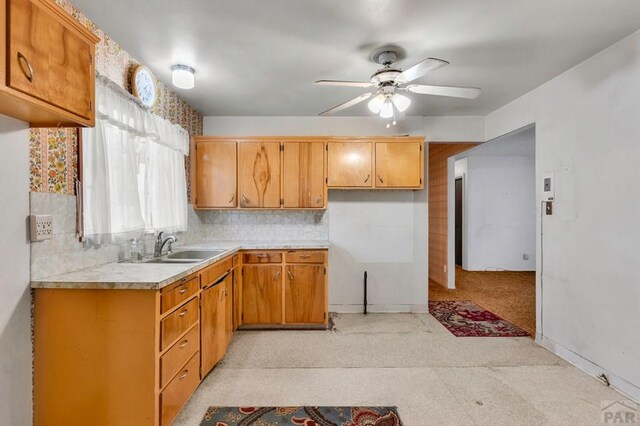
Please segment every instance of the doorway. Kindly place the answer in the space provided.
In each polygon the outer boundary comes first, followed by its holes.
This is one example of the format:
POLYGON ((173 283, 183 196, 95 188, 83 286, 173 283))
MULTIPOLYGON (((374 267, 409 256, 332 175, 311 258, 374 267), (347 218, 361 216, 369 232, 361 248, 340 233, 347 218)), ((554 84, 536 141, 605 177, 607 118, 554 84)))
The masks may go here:
POLYGON ((536 206, 535 169, 535 127, 531 125, 448 157, 448 230, 446 286, 441 286, 430 280, 429 301, 469 301, 494 314, 534 336, 536 332, 536 206))
POLYGON ((456 265, 461 267, 463 263, 462 257, 463 243, 463 179, 464 178, 460 177, 455 179, 455 261, 456 265))

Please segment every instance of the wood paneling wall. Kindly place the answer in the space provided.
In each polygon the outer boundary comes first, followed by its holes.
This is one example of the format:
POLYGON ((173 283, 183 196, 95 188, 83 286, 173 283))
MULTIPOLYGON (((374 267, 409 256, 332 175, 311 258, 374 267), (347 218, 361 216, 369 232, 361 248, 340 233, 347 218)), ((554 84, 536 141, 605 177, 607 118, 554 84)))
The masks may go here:
POLYGON ((429 224, 429 280, 446 287, 448 273, 444 270, 447 264, 448 236, 447 228, 448 224, 447 212, 448 208, 447 193, 447 159, 452 156, 478 145, 478 143, 430 143, 428 149, 428 158, 429 224))

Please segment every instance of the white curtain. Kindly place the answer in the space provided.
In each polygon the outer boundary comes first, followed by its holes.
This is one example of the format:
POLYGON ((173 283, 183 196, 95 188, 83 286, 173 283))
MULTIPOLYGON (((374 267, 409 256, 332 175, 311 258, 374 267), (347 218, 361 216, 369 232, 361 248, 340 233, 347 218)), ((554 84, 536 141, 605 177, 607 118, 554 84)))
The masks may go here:
POLYGON ((139 233, 146 230, 160 230, 172 232, 186 230, 187 220, 187 204, 184 156, 188 154, 189 136, 185 130, 151 113, 138 104, 132 97, 106 78, 99 77, 96 82, 96 128, 83 129, 83 160, 84 235, 97 241, 130 238, 132 233, 139 233))

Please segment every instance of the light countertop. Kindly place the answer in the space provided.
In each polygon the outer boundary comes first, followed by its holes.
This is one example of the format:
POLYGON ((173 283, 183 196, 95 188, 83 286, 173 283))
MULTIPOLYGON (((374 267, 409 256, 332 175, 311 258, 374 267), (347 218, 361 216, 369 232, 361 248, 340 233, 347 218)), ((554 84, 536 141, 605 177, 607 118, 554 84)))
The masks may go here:
POLYGON ((241 250, 265 250, 270 249, 283 250, 306 249, 328 249, 330 244, 326 241, 286 241, 282 242, 248 241, 237 242, 229 241, 218 241, 214 242, 176 247, 174 253, 190 249, 225 249, 227 250, 209 259, 196 263, 171 263, 167 264, 151 263, 112 263, 53 276, 31 281, 31 288, 68 289, 124 289, 157 290, 241 250))

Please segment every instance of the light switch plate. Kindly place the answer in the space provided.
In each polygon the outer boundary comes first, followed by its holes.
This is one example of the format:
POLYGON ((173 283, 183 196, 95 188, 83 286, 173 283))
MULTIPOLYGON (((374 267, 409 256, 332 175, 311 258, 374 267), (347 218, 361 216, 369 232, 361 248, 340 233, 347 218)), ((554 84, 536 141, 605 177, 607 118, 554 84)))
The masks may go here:
POLYGON ((52 238, 52 219, 51 215, 30 215, 30 231, 31 241, 40 241, 52 238))
POLYGON ((543 179, 543 201, 554 201, 554 173, 550 172, 544 174, 543 179))

